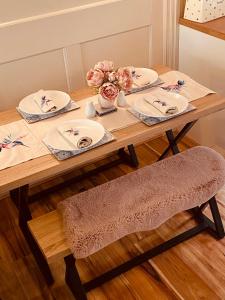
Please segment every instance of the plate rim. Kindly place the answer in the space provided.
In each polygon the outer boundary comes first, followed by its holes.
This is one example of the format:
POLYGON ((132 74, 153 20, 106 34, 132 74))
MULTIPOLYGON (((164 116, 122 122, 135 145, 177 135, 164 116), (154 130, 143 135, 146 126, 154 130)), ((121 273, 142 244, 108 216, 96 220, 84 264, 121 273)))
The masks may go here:
POLYGON ((22 109, 21 109, 20 105, 23 100, 37 93, 37 92, 32 93, 28 95, 21 99, 18 105, 18 107, 22 112, 32 115, 41 115, 48 116, 48 115, 53 113, 57 113, 63 109, 70 103, 71 99, 70 95, 67 93, 63 91, 55 90, 45 90, 43 91, 50 92, 57 92, 65 94, 68 98, 68 101, 66 105, 57 110, 44 113, 45 112, 39 113, 32 113, 25 111, 22 109))
MULTIPOLYGON (((149 70, 156 74, 157 76, 156 80, 150 83, 149 85, 152 85, 153 84, 158 80, 159 76, 158 72, 151 68, 139 67, 133 67, 136 69, 149 70)), ((142 88, 148 86, 146 85, 145 85, 141 87, 133 87, 132 89, 142 88)))

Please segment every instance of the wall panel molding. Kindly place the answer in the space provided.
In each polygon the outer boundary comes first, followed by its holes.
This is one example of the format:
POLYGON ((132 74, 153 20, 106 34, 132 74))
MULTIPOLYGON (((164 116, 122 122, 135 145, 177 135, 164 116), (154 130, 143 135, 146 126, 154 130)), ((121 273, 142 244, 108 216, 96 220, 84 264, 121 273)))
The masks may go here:
POLYGON ((58 49, 75 44, 82 43, 86 41, 92 40, 145 26, 151 24, 150 15, 151 7, 150 5, 151 1, 147 0, 112 0, 110 1, 96 2, 96 4, 86 5, 79 9, 69 9, 60 13, 56 13, 41 17, 35 17, 26 19, 22 22, 10 22, 7 27, 4 23, 0 26, 0 38, 1 42, 0 53, 0 64, 23 58, 29 56, 58 49))
POLYGON ((150 67, 155 64, 160 64, 164 63, 172 66, 176 65, 176 25, 175 21, 176 15, 172 10, 177 7, 178 0, 107 0, 103 1, 97 1, 91 4, 81 6, 60 11, 0 24, 0 38, 1 42, 0 53, 0 110, 15 106, 23 96, 39 89, 59 89, 69 92, 86 85, 85 76, 87 70, 97 61, 103 59, 110 59, 114 61, 116 66, 124 65, 131 65, 145 67, 150 67))
POLYGON ((164 64, 176 69, 178 68, 179 46, 179 33, 178 22, 180 14, 180 1, 178 0, 163 0, 164 4, 163 9, 163 30, 164 34, 163 59, 163 64, 164 64))

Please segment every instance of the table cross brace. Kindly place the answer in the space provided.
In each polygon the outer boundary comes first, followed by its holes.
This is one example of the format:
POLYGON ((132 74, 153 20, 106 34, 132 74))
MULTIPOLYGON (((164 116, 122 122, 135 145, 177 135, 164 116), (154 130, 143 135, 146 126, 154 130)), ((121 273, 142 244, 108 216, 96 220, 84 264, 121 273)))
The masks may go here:
POLYGON ((166 135, 169 143, 169 145, 160 156, 158 160, 161 160, 165 158, 168 154, 171 149, 173 154, 177 154, 180 152, 177 144, 189 131, 194 125, 197 121, 198 120, 196 120, 186 124, 180 132, 179 132, 175 137, 172 129, 166 131, 166 135))

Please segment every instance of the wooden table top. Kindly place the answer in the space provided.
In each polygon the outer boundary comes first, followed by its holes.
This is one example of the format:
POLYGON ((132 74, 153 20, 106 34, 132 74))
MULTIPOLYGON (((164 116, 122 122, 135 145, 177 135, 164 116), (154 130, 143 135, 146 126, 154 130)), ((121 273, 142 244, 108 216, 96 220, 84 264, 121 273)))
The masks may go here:
MULTIPOLYGON (((56 175, 88 164, 99 159, 105 155, 117 150, 130 144, 134 144, 141 143, 162 134, 167 130, 182 126, 189 122, 196 120, 225 108, 225 97, 217 94, 213 94, 196 100, 192 102, 197 108, 196 110, 150 127, 142 123, 139 123, 113 133, 116 138, 116 140, 110 143, 94 149, 75 157, 63 161, 59 161, 49 154, 6 169, 0 171, 0 194, 7 192, 13 189, 26 184, 31 184, 38 181, 52 177, 56 175)), ((16 109, 12 109, 0 113, 0 125, 6 124, 15 121, 20 120, 21 116, 17 113, 16 109)), ((72 93, 70 98, 80 100, 91 95, 90 89, 85 88, 72 93)), ((168 67, 163 66, 159 66, 154 69, 160 74, 164 73, 170 70, 168 67)))

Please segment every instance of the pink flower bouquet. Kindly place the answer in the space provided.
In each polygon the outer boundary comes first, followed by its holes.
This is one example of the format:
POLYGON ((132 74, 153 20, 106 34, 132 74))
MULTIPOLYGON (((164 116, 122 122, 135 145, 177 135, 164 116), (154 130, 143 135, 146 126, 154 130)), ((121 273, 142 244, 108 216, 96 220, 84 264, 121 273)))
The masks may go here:
POLYGON ((111 106, 121 90, 125 91, 125 92, 129 91, 132 87, 133 80, 132 79, 132 74, 128 68, 120 68, 115 71, 113 62, 104 60, 105 61, 98 62, 94 67, 94 69, 90 69, 87 73, 86 78, 88 86, 95 88, 96 92, 105 100, 111 102, 111 106))

